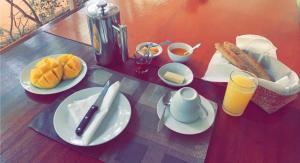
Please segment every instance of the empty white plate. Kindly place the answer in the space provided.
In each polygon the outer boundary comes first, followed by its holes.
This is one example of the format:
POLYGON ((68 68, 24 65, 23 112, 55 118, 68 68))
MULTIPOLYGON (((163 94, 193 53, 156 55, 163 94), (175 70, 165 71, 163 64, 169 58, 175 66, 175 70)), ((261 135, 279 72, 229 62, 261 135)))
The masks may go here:
MULTIPOLYGON (((32 85, 30 81, 30 71, 35 67, 36 63, 45 57, 43 57, 32 62, 23 68, 23 69, 20 76, 20 82, 23 88, 28 91, 35 94, 39 94, 44 95, 58 93, 67 90, 71 88, 80 82, 85 76, 87 72, 87 66, 85 62, 80 58, 81 63, 82 65, 82 69, 80 73, 76 78, 68 80, 64 80, 59 83, 56 87, 50 89, 46 89, 38 88, 32 85)), ((52 55, 46 56, 46 57, 55 58, 59 56, 61 54, 55 54, 57 55, 52 55)))
POLYGON ((193 73, 190 68, 183 64, 179 63, 168 63, 161 67, 160 68, 158 71, 158 75, 161 80, 165 83, 172 86, 179 87, 185 86, 189 84, 193 81, 193 73), (184 76, 185 79, 183 83, 182 84, 178 84, 167 80, 162 76, 168 71, 171 72, 184 76))
MULTIPOLYGON (((205 118, 200 118, 194 122, 190 123, 183 123, 179 121, 177 121, 170 113, 168 108, 165 112, 164 119, 164 125, 171 130, 176 132, 179 133, 187 135, 192 135, 201 133, 205 131, 212 126, 213 123, 215 118, 216 113, 215 112, 213 104, 205 98, 199 95, 201 99, 202 105, 206 108, 208 112, 208 116, 205 118)), ((163 111, 163 110, 165 106, 162 101, 162 96, 157 104, 157 113, 159 118, 161 119, 163 111)))
POLYGON ((69 143, 74 145, 83 146, 93 146, 102 144, 111 140, 120 134, 126 127, 130 119, 131 115, 131 107, 129 102, 127 98, 121 93, 118 94, 115 99, 106 116, 96 131, 94 135, 90 144, 86 145, 81 141, 80 137, 76 136, 75 131, 77 126, 74 122, 68 110, 68 105, 74 101, 81 100, 86 98, 92 95, 101 93, 104 87, 90 87, 92 88, 87 88, 76 92, 66 98, 58 107, 55 112, 53 120, 54 127, 56 132, 60 138, 69 143))

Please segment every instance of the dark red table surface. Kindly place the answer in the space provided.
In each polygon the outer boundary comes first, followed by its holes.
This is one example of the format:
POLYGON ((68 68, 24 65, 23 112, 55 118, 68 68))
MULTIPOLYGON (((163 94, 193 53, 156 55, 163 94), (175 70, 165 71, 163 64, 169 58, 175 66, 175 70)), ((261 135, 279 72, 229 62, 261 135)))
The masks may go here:
MULTIPOLYGON (((294 0, 255 0, 251 1, 227 0, 214 1, 204 0, 189 0, 185 1, 165 0, 137 1, 129 0, 117 2, 120 7, 122 22, 128 26, 129 38, 129 51, 131 55, 137 43, 144 41, 152 41, 159 42, 164 40, 181 41, 193 44, 201 42, 203 46, 195 52, 193 58, 187 63, 192 69, 197 77, 201 77, 205 71, 208 63, 215 50, 213 44, 218 41, 234 41, 237 35, 246 34, 256 34, 264 36, 270 39, 278 49, 278 58, 296 72, 300 74, 299 56, 300 52, 300 28, 299 11, 294 0)), ((10 162, 79 162, 96 161, 79 154, 49 139, 44 137, 29 129, 27 125, 36 114, 48 105, 53 99, 46 98, 43 100, 25 92, 17 80, 22 68, 34 58, 38 58, 51 51, 50 46, 58 47, 63 51, 77 53, 83 58, 92 61, 91 56, 83 56, 90 50, 69 46, 63 47, 64 43, 56 42, 54 38, 36 36, 19 46, 10 48, 7 54, 1 55, 1 152, 1 161, 10 162), (43 47, 47 47, 43 54, 39 50, 43 47), (33 51, 29 55, 25 51, 29 48, 33 51)), ((255 105, 251 103, 242 117, 235 118, 227 116, 219 107, 211 141, 206 159, 207 163, 217 163, 221 162, 232 163, 238 162, 245 163, 295 163, 300 162, 300 97, 276 113, 269 115, 255 105)), ((87 33, 86 19, 83 10, 81 10, 55 24, 47 26, 45 30, 54 34, 88 44, 89 40, 87 33)), ((216 101, 221 105, 225 88, 209 82, 202 81, 193 85, 203 89, 198 92, 216 101)), ((130 63, 123 67, 114 69, 133 75, 130 63)), ((155 63, 159 65, 170 61, 165 52, 155 63)), ((157 77, 146 77, 145 80, 158 81, 157 77)))
MULTIPOLYGON (((246 34, 254 34, 263 36, 271 40, 277 48, 278 58, 296 72, 300 75, 300 66, 298 63, 300 59, 300 9, 297 7, 296 0, 253 0, 249 1, 233 0, 148 0, 143 1, 129 0, 124 1, 108 0, 120 6, 121 19, 121 23, 127 25, 128 29, 128 43, 130 56, 134 53, 136 45, 141 42, 148 41, 161 42, 165 40, 169 40, 175 42, 185 42, 189 44, 194 45, 201 41, 202 45, 201 48, 196 50, 191 60, 187 63, 198 77, 203 76, 211 57, 215 51, 214 44, 216 42, 230 41, 235 42, 236 36, 246 34)), ((48 32, 74 40, 88 44, 90 43, 87 21, 84 8, 50 27, 44 28, 48 32)), ((164 52, 160 57, 159 65, 170 62, 170 60, 166 52, 166 47, 164 47, 164 52)))

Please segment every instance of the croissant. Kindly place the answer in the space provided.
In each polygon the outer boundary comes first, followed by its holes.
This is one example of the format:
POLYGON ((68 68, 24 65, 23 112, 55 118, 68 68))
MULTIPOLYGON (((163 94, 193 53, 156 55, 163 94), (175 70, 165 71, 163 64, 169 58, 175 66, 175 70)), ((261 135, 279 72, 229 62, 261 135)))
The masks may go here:
POLYGON ((32 69, 30 73, 30 80, 32 84, 33 85, 39 88, 52 88, 58 85, 62 78, 63 74, 63 69, 61 64, 56 60, 52 58, 45 58, 41 60, 36 64, 35 68, 32 69))
POLYGON ((66 80, 71 79, 76 77, 80 74, 82 67, 80 59, 78 57, 71 54, 63 54, 59 56, 58 55, 57 59, 59 62, 63 67, 63 80, 66 80))

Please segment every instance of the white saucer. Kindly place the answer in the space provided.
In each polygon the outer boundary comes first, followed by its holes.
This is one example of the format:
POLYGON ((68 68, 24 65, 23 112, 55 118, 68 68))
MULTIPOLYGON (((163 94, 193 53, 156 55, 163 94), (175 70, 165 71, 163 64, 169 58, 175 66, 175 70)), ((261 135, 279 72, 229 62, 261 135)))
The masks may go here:
POLYGON ((93 146, 102 144, 109 141, 113 139, 121 133, 126 127, 129 122, 131 115, 131 107, 129 102, 127 98, 121 93, 118 94, 105 118, 99 127, 94 135, 90 144, 86 145, 81 142, 75 134, 75 130, 77 126, 73 121, 69 112, 67 106, 74 101, 83 99, 98 93, 102 91, 103 87, 93 87, 85 89, 76 92, 66 98, 58 107, 55 112, 53 120, 54 128, 59 137, 68 143, 75 145, 82 146, 93 146))
POLYGON ((179 87, 185 86, 189 84, 193 81, 193 73, 189 67, 183 64, 179 63, 168 63, 159 68, 158 73, 159 78, 165 83, 172 86, 179 87), (167 71, 171 72, 184 76, 185 79, 183 83, 181 84, 174 83, 163 78, 163 76, 167 71))
MULTIPOLYGON (((208 112, 208 116, 205 118, 200 118, 194 122, 190 123, 183 123, 178 121, 170 114, 169 109, 166 110, 164 118, 164 125, 171 130, 175 131, 175 132, 187 135, 192 135, 201 133, 205 131, 212 126, 213 123, 216 115, 213 104, 209 101, 203 97, 199 95, 201 99, 202 105, 206 108, 208 112)), ((159 118, 161 118, 164 107, 165 107, 163 103, 162 102, 162 97, 161 97, 157 105, 157 113, 159 118)))
MULTIPOLYGON (((23 68, 23 69, 20 76, 20 82, 23 88, 28 91, 35 94, 45 95, 57 93, 67 90, 71 88, 80 82, 85 76, 87 72, 87 67, 86 63, 82 59, 78 57, 80 60, 82 65, 82 69, 80 73, 76 78, 68 80, 61 81, 56 87, 49 89, 44 89, 38 88, 32 85, 30 81, 30 71, 35 67, 36 63, 46 57, 42 57, 44 58, 40 58, 32 62, 23 68)), ((55 54, 57 55, 53 55, 45 56, 47 57, 54 58, 60 55, 61 54, 55 54)))

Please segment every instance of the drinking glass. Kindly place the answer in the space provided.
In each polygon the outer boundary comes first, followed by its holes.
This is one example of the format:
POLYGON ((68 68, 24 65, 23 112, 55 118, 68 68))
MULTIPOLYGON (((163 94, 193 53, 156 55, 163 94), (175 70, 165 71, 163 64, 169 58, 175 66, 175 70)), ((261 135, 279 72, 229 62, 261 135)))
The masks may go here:
POLYGON ((149 71, 151 60, 152 62, 152 55, 150 49, 150 47, 148 47, 146 51, 147 52, 142 52, 139 50, 135 52, 134 57, 135 63, 137 68, 136 71, 139 74, 143 74, 149 71))
POLYGON ((257 77, 253 74, 249 72, 240 70, 235 70, 237 71, 233 71, 230 75, 230 78, 228 82, 223 102, 223 111, 232 116, 241 116, 246 108, 249 102, 254 94, 256 89, 258 85, 258 81, 257 77))

